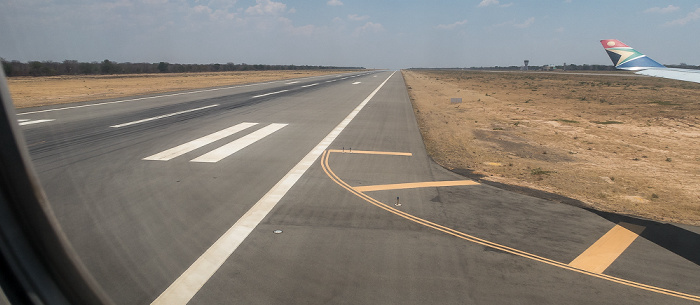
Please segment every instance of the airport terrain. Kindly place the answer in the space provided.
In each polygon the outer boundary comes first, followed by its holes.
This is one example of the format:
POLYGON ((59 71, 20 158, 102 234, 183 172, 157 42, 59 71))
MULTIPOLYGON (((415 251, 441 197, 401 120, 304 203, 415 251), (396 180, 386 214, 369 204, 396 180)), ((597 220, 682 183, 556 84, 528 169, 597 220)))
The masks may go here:
POLYGON ((561 73, 523 72, 431 71, 411 70, 404 73, 428 150, 436 161, 447 168, 482 179, 533 194, 535 189, 552 199, 609 212, 635 215, 656 220, 698 225, 700 221, 700 159, 696 153, 700 145, 700 104, 697 99, 700 84, 620 73, 561 73), (462 104, 452 104, 450 98, 462 98, 462 104))

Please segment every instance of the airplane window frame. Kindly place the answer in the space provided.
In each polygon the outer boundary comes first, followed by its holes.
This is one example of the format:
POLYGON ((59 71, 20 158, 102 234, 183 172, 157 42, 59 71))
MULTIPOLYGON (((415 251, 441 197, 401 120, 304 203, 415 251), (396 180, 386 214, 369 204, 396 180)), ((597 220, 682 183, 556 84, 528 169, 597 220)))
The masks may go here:
POLYGON ((80 261, 60 228, 34 170, 26 144, 16 118, 14 105, 10 96, 4 72, 0 69, 0 143, 2 147, 0 151, 0 286, 10 304, 112 304, 105 294, 80 261))

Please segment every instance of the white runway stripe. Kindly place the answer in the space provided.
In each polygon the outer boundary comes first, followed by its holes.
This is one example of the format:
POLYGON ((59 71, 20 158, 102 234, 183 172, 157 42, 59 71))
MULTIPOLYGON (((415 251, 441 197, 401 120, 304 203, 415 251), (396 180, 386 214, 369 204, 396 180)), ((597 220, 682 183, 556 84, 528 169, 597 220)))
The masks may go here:
POLYGON ((286 124, 271 124, 248 135, 234 141, 210 152, 190 161, 193 162, 201 162, 212 163, 217 162, 256 142, 261 139, 288 125, 286 124))
POLYGON ((19 125, 29 125, 34 124, 47 122, 54 121, 54 119, 46 119, 42 120, 38 120, 30 121, 32 120, 27 121, 19 122, 19 125))
POLYGON ((253 126, 258 123, 241 123, 236 125, 214 133, 194 140, 143 159, 144 160, 148 160, 167 161, 174 158, 211 143, 229 136, 253 126))
POLYGON ((253 98, 263 97, 265 96, 281 93, 289 91, 287 90, 280 90, 282 91, 278 91, 264 94, 253 96, 253 98))
POLYGON ((213 105, 207 106, 194 109, 187 110, 169 114, 159 116, 140 120, 127 123, 120 124, 111 126, 109 127, 116 128, 132 125, 150 121, 168 117, 195 111, 209 108, 219 106, 219 104, 215 104, 213 105))
POLYGON ((305 88, 315 86, 319 84, 320 83, 316 83, 312 84, 302 86, 300 87, 305 88))

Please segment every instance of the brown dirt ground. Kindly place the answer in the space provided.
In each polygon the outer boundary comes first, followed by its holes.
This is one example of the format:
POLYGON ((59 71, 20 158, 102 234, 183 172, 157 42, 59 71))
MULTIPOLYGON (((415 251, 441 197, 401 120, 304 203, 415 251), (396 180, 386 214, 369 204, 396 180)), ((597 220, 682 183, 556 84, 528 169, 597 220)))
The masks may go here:
POLYGON ((26 77, 16 77, 8 78, 8 86, 16 108, 20 108, 68 103, 157 93, 250 83, 351 72, 336 70, 286 70, 282 71, 251 71, 229 72, 193 73, 143 74, 117 75, 85 76, 26 77))
POLYGON ((403 73, 426 146, 431 156, 440 164, 449 169, 467 169, 491 181, 541 190, 576 199, 593 208, 608 212, 634 215, 655 220, 700 225, 700 84, 663 79, 642 77, 521 72, 499 73, 447 70, 405 70, 403 73), (450 98, 462 98, 462 104, 451 104, 450 98))

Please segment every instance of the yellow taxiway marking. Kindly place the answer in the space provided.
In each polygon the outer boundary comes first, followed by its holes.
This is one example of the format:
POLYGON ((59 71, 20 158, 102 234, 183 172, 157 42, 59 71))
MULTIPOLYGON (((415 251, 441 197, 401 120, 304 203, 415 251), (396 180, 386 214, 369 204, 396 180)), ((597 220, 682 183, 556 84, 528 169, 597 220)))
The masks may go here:
POLYGON ((700 302, 700 296, 685 293, 628 280, 600 273, 593 272, 540 256, 483 239, 437 224, 402 211, 381 202, 357 190, 338 177, 331 169, 329 165, 329 157, 331 152, 343 152, 335 150, 328 150, 323 153, 321 158, 322 168, 330 179, 340 186, 358 197, 379 208, 408 220, 458 238, 515 255, 564 269, 628 286, 697 302, 700 302))
POLYGON ((392 152, 372 151, 350 150, 327 150, 330 152, 337 153, 341 153, 362 154, 383 155, 405 156, 412 156, 412 153, 398 152, 392 152))
POLYGON ((596 273, 602 273, 626 250, 645 228, 645 227, 622 222, 614 227, 599 239, 592 245, 569 264, 569 266, 596 273))
POLYGON ((458 186, 475 185, 479 185, 479 183, 469 180, 460 180, 456 181, 445 181, 423 182, 409 183, 391 184, 381 185, 359 186, 354 187, 354 189, 360 192, 378 191, 387 190, 407 189, 414 188, 437 187, 458 186))

